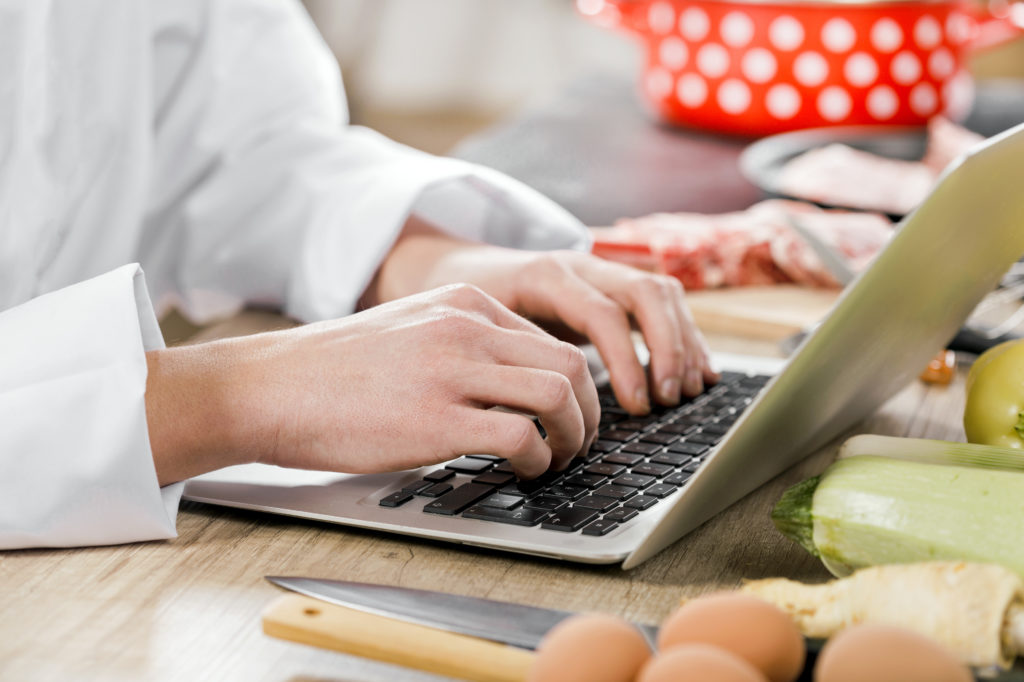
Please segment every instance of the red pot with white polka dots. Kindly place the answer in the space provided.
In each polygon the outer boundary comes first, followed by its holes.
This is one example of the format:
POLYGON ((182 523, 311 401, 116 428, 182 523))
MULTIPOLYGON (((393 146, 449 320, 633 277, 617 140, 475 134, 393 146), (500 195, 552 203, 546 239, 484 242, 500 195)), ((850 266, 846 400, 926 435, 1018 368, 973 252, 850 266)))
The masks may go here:
POLYGON ((664 119, 681 125, 741 135, 762 135, 796 129, 834 125, 883 124, 916 125, 940 113, 960 120, 969 110, 973 96, 972 81, 963 64, 967 50, 1005 40, 1021 33, 1023 4, 1007 5, 1002 16, 981 15, 970 6, 951 0, 902 0, 883 2, 800 0, 788 3, 734 0, 577 0, 577 9, 600 24, 628 29, 643 39, 648 56, 642 87, 645 97, 664 119))

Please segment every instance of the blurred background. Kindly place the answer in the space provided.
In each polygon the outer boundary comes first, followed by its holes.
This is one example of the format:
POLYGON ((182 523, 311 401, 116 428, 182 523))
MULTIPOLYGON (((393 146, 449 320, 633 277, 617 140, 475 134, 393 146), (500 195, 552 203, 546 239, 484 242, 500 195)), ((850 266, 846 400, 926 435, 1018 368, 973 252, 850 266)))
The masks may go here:
MULTIPOLYGON (((609 70, 636 77, 642 67, 639 44, 625 34, 600 28, 578 16, 573 0, 368 0, 303 0, 306 7, 338 59, 344 75, 353 121, 376 129, 404 143, 435 153, 444 153, 463 138, 546 97, 571 80, 590 72, 609 70)), ((1024 77, 1024 40, 974 57, 971 67, 977 78, 1008 76, 1024 77)))
POLYGON ((589 71, 614 69, 632 73, 641 66, 639 48, 625 36, 598 28, 577 15, 572 0, 380 0, 305 0, 304 4, 337 57, 343 73, 353 121, 371 127, 409 145, 435 153, 444 153, 463 137, 547 96, 573 77, 589 71))

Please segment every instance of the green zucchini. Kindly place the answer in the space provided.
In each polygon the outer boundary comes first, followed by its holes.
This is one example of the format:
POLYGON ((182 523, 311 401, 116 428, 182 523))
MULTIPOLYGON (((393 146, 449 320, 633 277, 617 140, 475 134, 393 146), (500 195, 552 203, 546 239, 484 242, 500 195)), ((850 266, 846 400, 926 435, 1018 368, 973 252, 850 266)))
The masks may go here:
POLYGON ((833 575, 844 576, 861 567, 882 564, 952 559, 998 563, 1024 576, 1024 472, 967 466, 939 464, 867 455, 839 459, 820 476, 805 481, 787 490, 771 514, 777 529, 818 557, 833 575))

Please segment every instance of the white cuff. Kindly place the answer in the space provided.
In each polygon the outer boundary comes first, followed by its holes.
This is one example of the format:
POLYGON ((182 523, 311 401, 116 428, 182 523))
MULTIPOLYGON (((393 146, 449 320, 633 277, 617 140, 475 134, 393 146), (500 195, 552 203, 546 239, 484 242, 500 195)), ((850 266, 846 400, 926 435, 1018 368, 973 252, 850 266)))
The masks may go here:
POLYGON ((0 457, 3 493, 0 497, 0 548, 112 544, 175 537, 175 514, 184 484, 159 489, 149 444, 145 405, 147 368, 145 350, 163 348, 163 342, 139 266, 133 264, 35 299, 0 314, 0 457))

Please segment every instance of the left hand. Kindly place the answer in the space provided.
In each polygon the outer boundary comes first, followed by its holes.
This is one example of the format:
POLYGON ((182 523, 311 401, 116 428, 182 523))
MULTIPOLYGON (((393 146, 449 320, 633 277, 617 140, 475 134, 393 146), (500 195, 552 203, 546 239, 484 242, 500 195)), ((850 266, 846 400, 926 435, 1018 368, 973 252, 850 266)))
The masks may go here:
POLYGON ((681 395, 694 396, 703 390, 704 382, 714 382, 720 377, 710 368, 707 346, 686 304, 683 287, 678 280, 600 259, 590 254, 571 251, 533 252, 466 243, 443 235, 413 219, 381 269, 372 287, 370 302, 383 301, 454 282, 467 282, 484 290, 512 310, 539 323, 559 323, 587 337, 597 349, 609 371, 612 386, 619 403, 632 414, 644 414, 650 411, 650 397, 665 405, 678 404, 681 395), (650 351, 650 382, 635 352, 631 334, 633 323, 639 328, 650 351))

